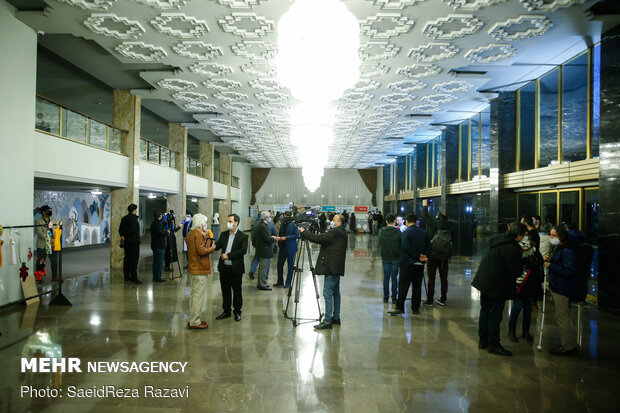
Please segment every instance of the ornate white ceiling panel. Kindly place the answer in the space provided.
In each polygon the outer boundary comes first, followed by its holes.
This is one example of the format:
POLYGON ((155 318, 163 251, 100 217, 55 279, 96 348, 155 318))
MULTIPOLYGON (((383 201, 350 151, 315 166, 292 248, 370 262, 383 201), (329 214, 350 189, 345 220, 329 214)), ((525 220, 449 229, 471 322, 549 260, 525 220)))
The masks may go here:
MULTIPOLYGON (((335 119, 335 145, 329 149, 329 163, 334 167, 374 165, 377 160, 388 161, 387 151, 404 152, 403 143, 386 137, 405 136, 416 141, 424 141, 438 132, 430 123, 452 121, 487 101, 476 91, 492 85, 511 83, 493 79, 514 72, 514 79, 523 75, 518 63, 532 63, 532 56, 546 53, 530 53, 535 47, 547 48, 547 40, 581 37, 579 21, 589 4, 579 0, 342 0, 360 22, 361 79, 341 99, 331 104, 335 119), (481 64, 488 75, 465 76, 452 69, 471 70, 481 64), (411 114, 432 115, 412 118, 411 114)), ((139 75, 150 87, 135 89, 142 98, 172 101, 170 121, 192 112, 196 122, 195 127, 208 130, 221 138, 256 166, 298 166, 297 153, 289 143, 290 125, 289 112, 297 103, 276 79, 277 38, 276 25, 293 0, 41 0, 50 5, 44 12, 21 13, 19 18, 34 29, 53 34, 68 34, 93 41, 119 60, 126 73, 133 73, 140 62, 153 64, 139 75)), ((116 75, 107 67, 93 68, 92 62, 75 57, 73 63, 101 79, 116 75)), ((320 31, 322 21, 312 21, 312 25, 320 31)))

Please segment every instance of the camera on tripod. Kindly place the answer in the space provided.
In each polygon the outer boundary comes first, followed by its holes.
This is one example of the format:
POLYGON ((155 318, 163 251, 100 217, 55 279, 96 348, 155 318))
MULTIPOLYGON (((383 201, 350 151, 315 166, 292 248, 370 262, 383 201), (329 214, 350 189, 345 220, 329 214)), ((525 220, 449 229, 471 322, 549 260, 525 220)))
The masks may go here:
POLYGON ((318 232, 320 227, 319 228, 319 223, 315 211, 311 210, 306 210, 295 215, 294 219, 296 224, 300 227, 304 227, 304 230, 308 230, 312 232, 318 232))

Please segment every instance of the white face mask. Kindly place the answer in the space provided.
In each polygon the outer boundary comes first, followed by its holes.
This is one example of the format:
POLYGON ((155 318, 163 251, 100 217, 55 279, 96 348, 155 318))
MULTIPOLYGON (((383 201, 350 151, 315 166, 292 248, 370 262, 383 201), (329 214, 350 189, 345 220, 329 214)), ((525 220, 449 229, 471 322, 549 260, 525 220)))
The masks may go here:
POLYGON ((227 222, 227 226, 228 230, 234 230, 234 223, 227 222))
POLYGON ((522 240, 524 242, 529 242, 529 236, 524 236, 522 240))
POLYGON ((550 243, 555 246, 559 245, 560 243, 560 242, 559 238, 551 237, 550 239, 550 243))

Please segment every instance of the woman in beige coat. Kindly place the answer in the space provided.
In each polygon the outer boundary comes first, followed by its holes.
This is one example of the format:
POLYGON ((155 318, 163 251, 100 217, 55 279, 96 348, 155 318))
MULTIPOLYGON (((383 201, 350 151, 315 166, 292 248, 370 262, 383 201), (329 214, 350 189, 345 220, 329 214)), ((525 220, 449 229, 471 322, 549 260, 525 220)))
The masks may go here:
POLYGON ((188 269, 191 282, 190 309, 188 324, 189 329, 207 329, 208 325, 206 321, 201 321, 200 316, 206 293, 207 275, 211 274, 211 268, 210 255, 215 249, 215 245, 212 234, 207 228, 207 217, 202 214, 197 214, 193 216, 192 227, 186 238, 188 261, 188 269))

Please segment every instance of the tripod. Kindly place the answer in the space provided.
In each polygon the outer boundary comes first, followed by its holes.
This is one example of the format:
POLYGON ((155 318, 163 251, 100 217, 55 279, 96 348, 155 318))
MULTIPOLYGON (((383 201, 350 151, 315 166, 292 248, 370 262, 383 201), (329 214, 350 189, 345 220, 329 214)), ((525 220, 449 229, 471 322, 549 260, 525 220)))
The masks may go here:
POLYGON ((297 249, 294 261, 294 267, 293 278, 287 296, 287 303, 283 313, 286 318, 291 320, 294 327, 302 323, 307 323, 317 321, 321 321, 323 317, 320 306, 319 297, 318 286, 314 267, 312 263, 312 258, 308 239, 300 239, 297 242, 297 249), (312 276, 315 292, 319 317, 318 319, 311 319, 298 317, 298 308, 301 291, 302 275, 306 259, 307 258, 312 276), (289 307, 291 304, 291 298, 293 294, 294 289, 293 317, 289 316, 289 307))
POLYGON ((182 278, 183 276, 182 270, 180 264, 178 257, 178 251, 177 247, 176 238, 174 234, 170 234, 170 240, 167 240, 167 245, 169 253, 171 259, 170 266, 171 271, 170 276, 171 281, 177 278, 182 278), (177 257, 176 261, 179 272, 179 276, 175 278, 174 266, 174 262, 173 260, 175 256, 173 252, 177 252, 177 257))

